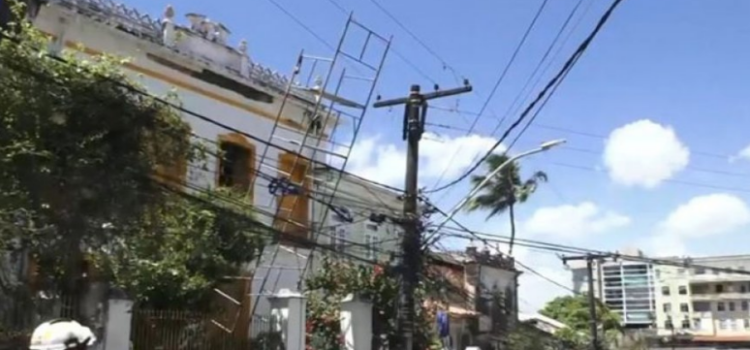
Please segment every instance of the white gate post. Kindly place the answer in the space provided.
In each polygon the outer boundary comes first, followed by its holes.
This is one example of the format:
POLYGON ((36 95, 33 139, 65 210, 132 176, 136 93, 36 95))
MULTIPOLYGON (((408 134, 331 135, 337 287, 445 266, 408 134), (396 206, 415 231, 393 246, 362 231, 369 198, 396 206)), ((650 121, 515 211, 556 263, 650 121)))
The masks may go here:
POLYGON ((282 289, 275 295, 269 298, 271 305, 271 313, 274 318, 276 331, 281 332, 285 350, 304 350, 306 338, 305 330, 306 314, 306 300, 304 296, 299 293, 291 291, 287 289, 282 289))
POLYGON ((107 317, 105 326, 104 343, 104 350, 130 350, 130 339, 133 301, 122 299, 110 299, 108 302, 107 317))
POLYGON ((351 294, 343 299, 341 304, 340 317, 341 329, 345 342, 344 347, 348 350, 371 350, 373 333, 372 332, 372 303, 369 301, 355 294, 351 294))

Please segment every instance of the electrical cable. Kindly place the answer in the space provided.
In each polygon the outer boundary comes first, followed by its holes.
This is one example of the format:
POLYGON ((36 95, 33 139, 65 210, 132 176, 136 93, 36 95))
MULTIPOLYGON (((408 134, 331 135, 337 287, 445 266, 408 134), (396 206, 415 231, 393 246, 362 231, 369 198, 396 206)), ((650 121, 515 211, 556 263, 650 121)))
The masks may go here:
MULTIPOLYGON (((107 76, 99 75, 99 77, 110 83, 125 89, 130 92, 144 97, 169 107, 205 122, 231 132, 239 134, 263 145, 269 147, 274 148, 281 152, 295 153, 291 150, 223 123, 174 103, 128 84, 107 76)), ((380 183, 346 171, 335 169, 328 165, 306 158, 302 154, 299 157, 317 164, 325 168, 329 168, 340 172, 343 174, 371 184, 397 192, 403 193, 403 190, 386 184, 380 183)), ((61 57, 48 53, 44 53, 43 57, 50 59, 59 63, 90 71, 90 69, 73 62, 68 61, 61 57)), ((23 46, 15 38, 11 37, 4 33, 0 33, 0 37, 10 40, 19 46, 23 46)), ((41 78, 48 79, 35 72, 27 71, 23 71, 16 67, 15 70, 41 78)), ((52 80, 53 83, 62 84, 62 82, 52 80)), ((207 138, 198 136, 205 140, 210 140, 207 138)), ((216 143, 213 139, 209 141, 216 143)))
POLYGON ((521 114, 517 120, 505 131, 501 137, 482 158, 461 175, 454 180, 446 184, 428 191, 423 191, 423 193, 435 193, 456 185, 472 174, 502 143, 508 136, 526 117, 546 95, 573 67, 589 46, 590 44, 610 17, 615 8, 623 1, 621 0, 615 0, 612 4, 600 19, 594 29, 565 63, 562 68, 547 84, 521 114))
MULTIPOLYGON (((568 246, 536 240, 532 240, 528 239, 524 240, 516 239, 515 243, 520 246, 530 246, 539 249, 543 249, 552 252, 567 254, 580 254, 607 255, 614 259, 648 263, 655 265, 670 266, 688 268, 698 268, 731 274, 746 275, 750 275, 750 271, 733 268, 718 267, 698 264, 691 262, 695 259, 689 257, 659 258, 654 258, 643 256, 625 254, 618 252, 609 252, 587 248, 568 246), (582 253, 574 253, 577 251, 582 253)), ((446 230, 451 230, 461 232, 461 234, 450 234, 445 236, 467 239, 475 239, 479 235, 483 241, 498 243, 509 243, 510 239, 508 236, 485 233, 479 233, 475 231, 468 232, 459 228, 446 228, 446 230)))
MULTIPOLYGON (((533 79, 537 74, 553 49, 557 44, 568 25, 579 9, 584 0, 578 0, 578 1, 573 8, 558 31, 556 35, 538 63, 522 88, 509 106, 501 121, 506 119, 509 117, 514 106, 520 102, 521 97, 530 85, 533 79)), ((502 124, 500 121, 490 134, 490 135, 494 135, 499 129, 502 124)))
MULTIPOLYGON (((469 128, 467 135, 473 132, 479 120, 484 113, 499 87, 502 83, 524 45, 529 35, 535 26, 538 19, 547 5, 548 0, 543 0, 540 6, 537 10, 532 20, 526 29, 520 41, 514 50, 508 62, 505 66, 490 92, 489 96, 485 100, 478 114, 469 128)), ((447 173, 453 161, 460 151, 458 148, 452 155, 447 165, 432 187, 437 188, 444 177, 447 173)), ((498 121, 498 125, 501 125, 506 118, 504 117, 498 121)))

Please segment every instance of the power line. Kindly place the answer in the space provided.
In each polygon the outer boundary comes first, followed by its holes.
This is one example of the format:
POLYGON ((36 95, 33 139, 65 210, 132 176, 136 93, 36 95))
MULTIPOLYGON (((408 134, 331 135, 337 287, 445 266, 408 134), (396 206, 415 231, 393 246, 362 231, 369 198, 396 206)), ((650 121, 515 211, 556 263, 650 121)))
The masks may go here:
MULTIPOLYGON (((450 216, 440 208, 433 206, 436 211, 442 215, 449 218, 449 220, 455 224, 459 227, 461 231, 469 233, 473 237, 484 243, 486 247, 489 247, 488 241, 480 235, 466 227, 457 220, 450 216)), ((552 283, 564 289, 571 291, 575 294, 575 291, 568 287, 558 283, 558 282, 540 273, 527 265, 522 263, 518 259, 511 257, 516 265, 517 264, 528 271, 538 276, 543 279, 552 283)), ((499 254, 503 255, 499 248, 495 247, 499 254)), ((519 239, 517 237, 514 241, 514 243, 518 244, 519 239)), ((560 250, 566 248, 565 246, 559 246, 560 250)), ((576 248, 572 248, 572 252, 576 252, 576 248)), ((440 232, 435 232, 435 235, 440 235, 440 232)), ((527 240, 521 239, 522 242, 527 240)))
MULTIPOLYGON (((585 254, 606 255, 616 259, 648 263, 655 265, 670 266, 688 268, 699 268, 731 274, 750 275, 750 271, 731 268, 718 267, 698 264, 694 263, 692 257, 656 258, 642 256, 625 254, 618 252, 611 252, 587 248, 577 247, 547 242, 539 240, 525 239, 515 239, 514 244, 521 246, 527 246, 552 252, 566 254, 585 254)), ((446 227, 445 229, 451 231, 461 233, 451 234, 445 234, 450 237, 472 240, 478 237, 487 242, 500 243, 506 244, 510 242, 510 237, 505 235, 492 234, 458 228, 446 227)))
MULTIPOLYGON (((116 80, 110 77, 102 76, 105 80, 136 94, 146 97, 180 111, 216 125, 228 130, 239 133, 256 141, 271 147, 275 147, 284 150, 284 148, 271 143, 236 129, 220 123, 210 118, 204 116, 180 106, 150 94, 132 86, 116 80)), ((52 59, 57 62, 74 66, 84 68, 74 63, 65 60, 59 57, 48 54, 44 57, 52 59)), ((276 216, 260 209, 256 205, 248 208, 255 212, 269 217, 273 219, 279 219, 276 216)), ((205 193, 206 190, 186 183, 179 183, 179 185, 187 187, 193 190, 205 193)), ((23 71, 17 70, 27 74, 38 76, 38 73, 29 71, 23 71)), ((22 47, 22 45, 13 38, 2 35, 22 47)), ((255 171, 257 175, 267 175, 256 169, 255 171)), ((212 193, 213 198, 218 198, 216 194, 212 193)), ((378 184, 382 187, 390 187, 386 185, 378 184)), ((371 183, 375 183, 369 180, 363 179, 371 183)), ((236 202, 233 204, 237 205, 240 204, 236 202)))
POLYGON ((298 25, 315 38, 331 50, 335 51, 336 49, 334 46, 313 30, 293 14, 284 7, 274 0, 267 0, 284 13, 298 25))
POLYGON ((434 50, 405 25, 394 15, 387 9, 376 0, 370 0, 374 5, 393 21, 414 40, 443 65, 444 69, 449 69, 455 72, 455 70, 434 50))
POLYGON ((562 68, 527 107, 515 122, 506 130, 502 136, 484 156, 472 166, 463 174, 451 182, 440 187, 424 192, 425 193, 433 193, 438 192, 455 185, 467 178, 474 171, 497 149, 508 136, 527 116, 555 85, 565 77, 568 71, 572 69, 575 64, 585 51, 607 21, 616 7, 623 1, 621 0, 615 0, 612 4, 600 19, 593 31, 588 36, 566 62, 562 68))
MULTIPOLYGON (((563 133, 591 138, 606 140, 609 136, 599 133, 591 132, 553 125, 536 122, 529 126, 535 129, 542 129, 554 131, 558 131, 563 133)), ((696 155, 709 158, 713 158, 725 160, 729 159, 731 156, 727 154, 720 154, 720 153, 691 149, 690 152, 696 155)), ((425 124, 434 127, 462 132, 466 132, 467 129, 455 126, 439 123, 426 122, 425 124)), ((432 105, 428 108, 449 112, 454 111, 453 109, 440 106, 434 106, 432 105)), ((461 112, 468 115, 476 115, 476 112, 462 110, 461 112)), ((570 149, 574 146, 565 145, 560 148, 563 149, 570 149)))
MULTIPOLYGON (((520 98, 529 86, 532 80, 537 74, 545 61, 548 57, 552 50, 557 44, 563 33, 578 10, 583 2, 583 0, 578 0, 578 1, 571 11, 558 31, 556 35, 531 74, 529 76, 526 82, 513 101, 509 106, 505 114, 502 118, 501 121, 506 119, 511 113, 512 108, 518 103, 520 102, 520 98)), ((502 123, 498 123, 497 125, 489 135, 493 135, 498 131, 502 123)))
POLYGON ((528 271, 535 275, 552 284, 561 288, 574 294, 579 294, 578 292, 571 288, 558 282, 551 278, 541 273, 527 265, 522 263, 516 259, 514 259, 516 264, 517 264, 528 271))
MULTIPOLYGON (((117 80, 111 77, 98 74, 98 77, 130 92, 144 97, 183 113, 228 131, 239 134, 265 146, 274 148, 281 152, 294 153, 292 150, 276 144, 264 139, 228 125, 177 104, 131 85, 117 80)), ((403 192, 403 190, 386 184, 377 182, 343 170, 336 169, 331 166, 308 158, 303 155, 297 155, 301 158, 318 164, 321 166, 368 183, 387 189, 398 192, 403 192)), ((89 68, 80 65, 50 53, 45 53, 43 57, 57 62, 62 64, 69 65, 92 72, 89 68)), ((27 70, 17 69, 20 67, 15 67, 14 69, 36 77, 49 80, 54 83, 59 84, 63 83, 43 76, 40 73, 27 70)), ((0 37, 7 39, 20 47, 24 47, 18 40, 4 33, 0 33, 0 37)), ((205 140, 209 140, 207 138, 198 136, 205 140)))
MULTIPOLYGON (((524 45, 530 33, 536 25, 537 21, 547 4, 549 0, 543 0, 540 6, 537 10, 532 20, 527 27, 520 41, 516 47, 505 67, 501 72, 501 74, 495 83, 489 95, 485 100, 479 112, 470 126, 467 135, 473 132, 479 120, 491 101, 500 85, 504 80, 510 68, 515 61, 521 49, 524 45)), ((446 167, 438 178, 433 188, 437 187, 447 173, 453 161, 458 154, 460 150, 456 150, 452 155, 446 167)), ((498 121, 498 126, 502 124, 505 118, 504 117, 498 121)))
MULTIPOLYGON (((705 188, 717 190, 736 192, 745 194, 750 193, 750 188, 743 188, 727 186, 723 186, 700 183, 689 181, 680 180, 672 179, 665 179, 664 182, 669 183, 682 185, 701 188, 705 188)), ((566 163, 560 162, 550 162, 548 163, 557 166, 580 170, 596 172, 601 174, 601 171, 593 167, 566 163)))

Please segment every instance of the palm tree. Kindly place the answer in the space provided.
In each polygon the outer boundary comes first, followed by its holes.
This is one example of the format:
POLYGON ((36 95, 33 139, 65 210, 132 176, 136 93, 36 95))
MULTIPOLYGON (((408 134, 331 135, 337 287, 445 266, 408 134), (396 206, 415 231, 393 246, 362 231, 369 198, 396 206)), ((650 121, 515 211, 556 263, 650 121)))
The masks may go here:
MULTIPOLYGON (((503 213, 507 210, 509 214, 511 227, 511 237, 509 247, 509 255, 512 255, 513 246, 516 232, 514 208, 516 204, 525 202, 535 192, 539 183, 547 181, 547 174, 541 171, 537 171, 529 178, 524 181, 521 180, 520 167, 516 161, 507 165, 480 189, 480 194, 470 201, 467 208, 468 211, 489 210, 488 219, 503 213)), ((488 174, 509 160, 509 156, 502 154, 492 154, 485 162, 488 174)), ((472 186, 477 186, 485 180, 486 175, 479 176, 474 175, 471 179, 472 186)))

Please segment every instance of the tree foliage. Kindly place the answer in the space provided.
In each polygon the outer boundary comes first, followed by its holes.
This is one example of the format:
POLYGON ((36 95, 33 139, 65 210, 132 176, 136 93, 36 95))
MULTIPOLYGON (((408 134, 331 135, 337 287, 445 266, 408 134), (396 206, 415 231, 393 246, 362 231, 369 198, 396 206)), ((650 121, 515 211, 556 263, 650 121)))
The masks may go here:
MULTIPOLYGON (((324 258, 322 262, 322 266, 315 275, 306 280, 308 295, 308 347, 317 350, 343 350, 339 320, 341 300, 349 294, 356 294, 371 301, 373 306, 373 338, 377 344, 374 348, 396 344, 400 331, 397 327, 396 323, 399 286, 395 271, 390 267, 355 265, 348 262, 324 258)), ((419 303, 430 293, 424 284, 417 291, 416 299, 420 306, 416 309, 417 322, 415 334, 418 342, 423 345, 418 349, 434 348, 440 345, 432 326, 433 315, 419 303)))
MULTIPOLYGON (((80 281, 80 265, 84 256, 89 256, 103 268, 103 274, 140 300, 159 306, 190 303, 205 297, 201 292, 254 256, 262 244, 263 226, 248 217, 248 203, 242 196, 226 199, 228 193, 213 193, 196 200, 170 190, 154 177, 155 169, 176 166, 180 160, 200 164, 205 156, 205 148, 192 142, 190 126, 171 107, 135 91, 144 89, 128 79, 120 68, 124 60, 109 56, 80 59, 70 53, 63 54, 63 59, 48 58, 50 42, 25 20, 10 24, 10 39, 0 40, 0 207, 0 243, 2 247, 30 252, 40 264, 41 288, 49 290, 68 290, 77 288, 71 281, 80 281)), ((179 188, 174 182, 168 187, 179 188)))
MULTIPOLYGON (((556 298, 548 303, 540 313, 543 315, 554 319, 565 324, 568 327, 558 332, 561 338, 571 343, 583 347, 591 342, 590 333, 590 320, 589 303, 587 297, 583 295, 576 295, 574 296, 564 296, 556 298)), ((603 330, 601 338, 605 346, 613 340, 622 331, 619 315, 613 312, 605 305, 597 300, 596 305, 597 322, 600 332, 603 330)))
POLYGON ((467 210, 472 211, 483 210, 488 212, 487 219, 508 211, 510 215, 511 231, 510 249, 509 254, 511 254, 515 237, 515 216, 514 212, 516 204, 526 202, 531 195, 535 192, 539 184, 547 181, 547 176, 544 172, 538 171, 532 174, 530 178, 522 181, 520 165, 516 162, 508 163, 510 159, 506 154, 492 154, 485 162, 487 175, 474 175, 471 179, 472 186, 477 187, 497 168, 506 164, 497 174, 481 187, 481 193, 470 201, 467 210))
POLYGON ((205 310, 211 307, 210 301, 211 291, 224 277, 237 275, 241 265, 257 257, 265 239, 271 236, 271 232, 253 219, 249 201, 242 194, 227 190, 220 191, 202 196, 198 199, 175 196, 149 215, 149 219, 133 233, 116 240, 121 249, 112 249, 116 254, 101 254, 97 256, 100 267, 104 266, 118 286, 126 291, 142 304, 156 309, 187 308, 194 310, 205 310))

